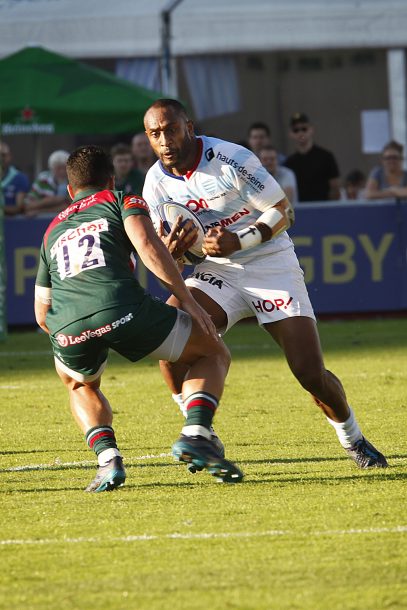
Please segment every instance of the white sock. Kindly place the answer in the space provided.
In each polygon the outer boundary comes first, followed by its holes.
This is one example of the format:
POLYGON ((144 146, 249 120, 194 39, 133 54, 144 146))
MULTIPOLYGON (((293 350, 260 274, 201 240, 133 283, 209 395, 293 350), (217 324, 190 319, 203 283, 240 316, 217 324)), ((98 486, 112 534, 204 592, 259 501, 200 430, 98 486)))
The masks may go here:
POLYGON ((207 439, 207 440, 211 440, 211 434, 210 430, 209 430, 203 426, 199 425, 187 425, 189 426, 184 426, 182 429, 182 434, 185 436, 201 436, 207 439))
POLYGON ((353 446, 356 442, 362 438, 362 433, 357 422, 353 412, 349 406, 350 411, 350 415, 346 421, 340 423, 334 421, 327 417, 328 422, 334 427, 340 443, 344 448, 349 448, 353 446))
POLYGON ((117 456, 122 457, 120 452, 118 449, 114 448, 108 448, 101 452, 98 456, 98 462, 99 466, 104 466, 112 459, 117 456))
POLYGON ((180 394, 172 394, 172 396, 173 400, 177 403, 181 411, 185 418, 187 417, 187 411, 184 405, 183 399, 182 397, 182 393, 178 393, 180 394))

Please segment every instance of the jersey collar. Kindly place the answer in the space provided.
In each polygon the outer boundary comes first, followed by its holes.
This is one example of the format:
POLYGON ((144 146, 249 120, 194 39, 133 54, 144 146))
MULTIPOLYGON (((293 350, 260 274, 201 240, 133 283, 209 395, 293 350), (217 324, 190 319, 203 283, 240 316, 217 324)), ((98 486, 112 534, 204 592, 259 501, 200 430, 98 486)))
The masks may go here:
POLYGON ((75 203, 91 195, 106 189, 94 188, 89 188, 77 192, 76 196, 75 197, 72 201, 71 203, 75 203))
POLYGON ((203 143, 201 138, 197 138, 197 144, 198 144, 196 157, 193 165, 191 169, 186 172, 185 177, 186 179, 190 179, 192 175, 196 170, 201 160, 203 147, 203 143))

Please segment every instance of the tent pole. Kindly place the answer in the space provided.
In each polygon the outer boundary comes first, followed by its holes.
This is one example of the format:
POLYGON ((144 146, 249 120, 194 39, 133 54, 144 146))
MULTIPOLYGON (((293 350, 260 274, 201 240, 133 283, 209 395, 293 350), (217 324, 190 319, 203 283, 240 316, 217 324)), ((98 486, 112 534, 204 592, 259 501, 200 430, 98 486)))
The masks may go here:
POLYGON ((171 54, 171 14, 174 10, 183 0, 171 0, 161 12, 161 88, 164 93, 175 98, 178 96, 175 60, 171 54))
MULTIPOLYGON (((2 161, 0 155, 0 341, 5 341, 7 336, 7 314, 6 299, 7 295, 6 272, 6 256, 5 251, 4 228, 4 218, 5 214, 4 210, 5 204, 2 185, 2 169, 1 165, 2 161)), ((1 125, 1 114, 0 117, 0 144, 2 139, 1 132, 2 134, 1 125)))

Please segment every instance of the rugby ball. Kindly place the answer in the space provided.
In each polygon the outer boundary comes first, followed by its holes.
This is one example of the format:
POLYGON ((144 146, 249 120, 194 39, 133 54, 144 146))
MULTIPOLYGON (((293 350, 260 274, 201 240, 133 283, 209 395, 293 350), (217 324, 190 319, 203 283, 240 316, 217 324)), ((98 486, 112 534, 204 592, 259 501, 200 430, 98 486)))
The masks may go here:
POLYGON ((185 252, 184 257, 184 262, 187 264, 197 264, 203 261, 206 256, 202 249, 203 242, 205 234, 205 229, 202 223, 199 219, 196 214, 178 202, 172 201, 167 201, 158 205, 155 210, 160 220, 163 220, 163 228, 165 235, 169 234, 173 225, 180 214, 183 218, 183 225, 186 221, 191 220, 198 230, 198 234, 196 242, 192 245, 190 249, 185 252))

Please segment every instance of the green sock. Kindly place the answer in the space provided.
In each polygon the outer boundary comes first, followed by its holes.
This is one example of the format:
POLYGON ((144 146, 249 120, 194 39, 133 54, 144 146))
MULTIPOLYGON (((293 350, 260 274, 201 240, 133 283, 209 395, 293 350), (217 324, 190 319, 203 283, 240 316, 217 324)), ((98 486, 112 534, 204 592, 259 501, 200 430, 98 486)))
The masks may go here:
POLYGON ((93 427, 88 430, 85 436, 88 446, 95 452, 97 456, 103 451, 107 449, 117 449, 117 445, 114 431, 112 427, 107 425, 93 427))
POLYGON ((201 391, 191 394, 185 401, 185 406, 187 415, 186 418, 185 426, 196 425, 201 425, 208 429, 210 429, 212 422, 214 416, 218 405, 218 401, 216 397, 206 392, 201 391))

